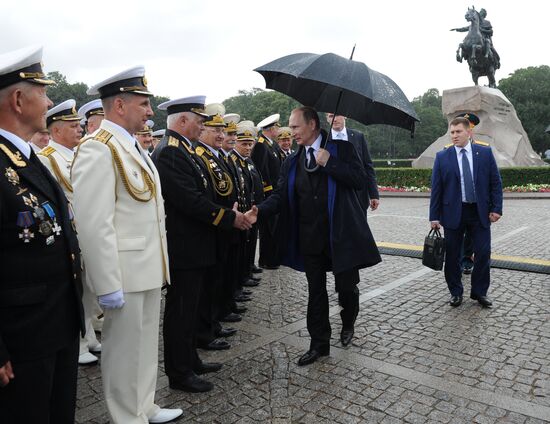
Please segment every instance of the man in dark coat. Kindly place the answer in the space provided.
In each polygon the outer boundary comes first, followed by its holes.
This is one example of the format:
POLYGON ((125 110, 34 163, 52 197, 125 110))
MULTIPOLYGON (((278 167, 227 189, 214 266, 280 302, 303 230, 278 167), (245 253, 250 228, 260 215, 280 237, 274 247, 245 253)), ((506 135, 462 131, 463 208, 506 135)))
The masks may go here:
POLYGON ((34 133, 46 128, 45 115, 51 103, 46 94, 46 85, 53 82, 44 79, 41 64, 42 48, 26 48, 0 56, 0 186, 0 421, 5 424, 24 423, 53 423, 68 424, 74 422, 79 348, 79 329, 84 336, 80 258, 80 252, 66 197, 57 182, 39 160, 27 142, 34 133))
POLYGON ((315 362, 318 358, 329 354, 331 332, 326 284, 326 272, 333 270, 341 309, 342 326, 341 341, 343 345, 348 345, 353 337, 355 320, 359 310, 359 294, 357 286, 359 279, 359 269, 377 264, 381 259, 355 191, 363 187, 366 180, 365 172, 353 145, 347 141, 326 140, 326 133, 320 130, 319 117, 313 108, 304 107, 293 110, 290 117, 290 127, 300 148, 283 163, 278 187, 268 199, 247 213, 246 217, 252 222, 257 215, 261 219, 280 212, 281 228, 282 264, 307 273, 309 295, 307 317, 307 327, 311 337, 310 349, 299 359, 298 365, 305 365, 315 362))
POLYGON ((362 207, 366 212, 370 205, 371 210, 376 210, 379 205, 379 195, 376 175, 373 164, 365 137, 361 132, 355 130, 349 129, 345 126, 346 118, 341 115, 335 115, 331 113, 326 114, 327 121, 330 125, 332 122, 331 138, 337 140, 348 140, 353 144, 360 158, 367 175, 366 187, 359 191, 358 194, 362 207))

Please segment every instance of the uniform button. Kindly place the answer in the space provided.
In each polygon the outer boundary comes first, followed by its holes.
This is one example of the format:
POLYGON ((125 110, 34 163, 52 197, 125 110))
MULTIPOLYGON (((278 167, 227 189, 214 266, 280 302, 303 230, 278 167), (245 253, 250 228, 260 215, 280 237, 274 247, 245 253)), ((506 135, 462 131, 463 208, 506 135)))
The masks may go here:
POLYGON ((314 196, 314 199, 317 200, 319 198, 316 196, 314 196))
POLYGON ((77 274, 75 272, 73 275, 74 280, 75 279, 77 278, 77 274))
POLYGON ((75 258, 75 255, 73 254, 71 254, 71 258, 74 262, 75 258))

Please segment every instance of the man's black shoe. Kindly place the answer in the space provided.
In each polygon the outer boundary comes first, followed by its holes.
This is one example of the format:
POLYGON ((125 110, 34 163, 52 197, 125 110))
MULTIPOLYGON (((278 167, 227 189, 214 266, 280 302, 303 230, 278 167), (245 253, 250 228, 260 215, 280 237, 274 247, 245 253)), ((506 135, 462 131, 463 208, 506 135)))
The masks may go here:
POLYGON ((228 342, 223 340, 216 339, 207 344, 198 344, 198 347, 205 350, 226 350, 230 348, 231 346, 228 342))
POLYGON ((300 366, 303 366, 311 364, 318 360, 320 357, 329 355, 329 350, 328 348, 321 351, 313 349, 312 349, 308 351, 300 357, 297 364, 300 366))
POLYGON ((465 266, 463 270, 463 273, 466 275, 470 275, 472 272, 473 267, 471 266, 465 266))
POLYGON ((241 291, 240 289, 240 294, 247 296, 250 296, 253 292, 250 290, 246 290, 242 289, 241 291))
POLYGON ((239 315, 235 313, 231 313, 219 320, 222 322, 240 322, 242 319, 243 318, 239 315))
POLYGON ((229 337, 233 335, 237 332, 237 329, 228 327, 229 328, 223 328, 216 333, 216 336, 219 337, 229 337))
POLYGON ((249 279, 253 281, 257 282, 261 281, 262 278, 260 277, 250 276, 249 279))
POLYGON ((200 366, 193 371, 198 375, 202 375, 208 373, 216 372, 220 370, 222 368, 222 364, 213 362, 212 363, 208 362, 202 362, 200 366))
POLYGON ((234 299, 237 302, 244 302, 251 301, 251 297, 250 296, 242 295, 237 295, 239 296, 235 296, 234 299))
POLYGON ((248 279, 242 283, 242 286, 245 287, 255 287, 259 285, 258 281, 255 281, 251 279, 248 279))
POLYGON ((484 307, 490 308, 493 304, 491 299, 489 297, 485 296, 479 296, 472 294, 470 296, 471 299, 476 300, 477 300, 479 304, 480 304, 484 307))
POLYGON ((340 340, 343 346, 347 346, 351 343, 354 333, 354 329, 352 328, 350 329, 342 329, 340 337, 340 340))
POLYGON ((251 271, 255 274, 262 273, 263 271, 262 269, 255 265, 253 265, 251 271))
POLYGON ((213 384, 199 377, 194 373, 185 378, 176 380, 169 380, 169 386, 171 389, 180 390, 187 392, 197 393, 202 392, 207 392, 213 389, 213 384))
POLYGON ((449 301, 449 305, 453 307, 457 307, 460 306, 463 300, 463 297, 461 296, 451 296, 450 300, 449 301))
POLYGON ((263 265, 262 268, 264 269, 271 270, 275 270, 279 269, 279 266, 277 265, 263 265))
POLYGON ((247 308, 243 306, 234 306, 236 307, 232 308, 232 312, 236 313, 237 314, 242 314, 246 312, 247 310, 247 308))

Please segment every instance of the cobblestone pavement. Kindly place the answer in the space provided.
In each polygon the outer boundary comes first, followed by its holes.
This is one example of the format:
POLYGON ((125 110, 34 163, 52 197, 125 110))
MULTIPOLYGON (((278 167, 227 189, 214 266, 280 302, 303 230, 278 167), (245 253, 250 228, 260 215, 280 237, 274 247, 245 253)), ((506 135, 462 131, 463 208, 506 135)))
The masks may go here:
MULTIPOLYGON (((341 325, 332 277, 329 281, 333 341, 330 356, 306 367, 297 367, 296 361, 309 345, 305 319, 307 289, 304 275, 285 268, 264 272, 243 321, 235 325, 240 331, 231 339, 232 349, 224 352, 201 352, 202 359, 224 362, 222 371, 207 376, 216 386, 212 393, 190 394, 169 389, 162 362, 162 337, 160 348, 160 368, 156 400, 163 407, 181 407, 185 415, 177 422, 231 423, 550 423, 550 276, 493 268, 490 294, 496 305, 491 309, 484 309, 468 298, 460 308, 450 308, 447 303, 448 294, 442 273, 423 268, 418 259, 384 256, 381 264, 361 272, 361 308, 352 345, 344 349, 338 341, 341 325)), ((493 228, 493 253, 550 260, 550 200, 505 200, 503 217, 493 228)), ((369 221, 377 241, 420 244, 428 230, 427 213, 429 199, 383 198, 380 210, 370 214, 369 221)), ((77 423, 108 423, 103 399, 99 367, 80 367, 79 379, 77 423)), ((469 283, 465 277, 466 294, 469 283)))

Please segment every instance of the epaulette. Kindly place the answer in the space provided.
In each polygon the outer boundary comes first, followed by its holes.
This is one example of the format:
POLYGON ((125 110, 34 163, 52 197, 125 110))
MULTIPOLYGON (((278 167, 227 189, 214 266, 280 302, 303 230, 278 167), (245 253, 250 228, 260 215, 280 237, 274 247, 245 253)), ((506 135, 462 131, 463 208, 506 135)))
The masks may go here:
POLYGON ((23 159, 20 152, 18 151, 14 153, 8 147, 3 144, 0 143, 0 150, 1 150, 5 153, 15 166, 22 168, 22 167, 26 167, 27 164, 23 159))
POLYGON ((113 136, 111 133, 105 130, 101 129, 98 133, 93 136, 93 140, 94 139, 104 144, 108 144, 107 143, 113 136))
POLYGON ((195 153, 200 156, 201 156, 205 153, 205 149, 203 147, 199 146, 195 148, 195 153))
POLYGON ((168 146, 175 147, 179 147, 180 142, 179 141, 178 139, 172 136, 169 136, 168 141, 168 146))
POLYGON ((264 137, 260 137, 257 142, 259 143, 263 143, 265 142, 265 138, 264 137))
POLYGON ((474 144, 483 146, 488 147, 490 146, 490 144, 486 142, 476 140, 472 143, 474 144))
POLYGON ((445 144, 444 149, 446 149, 453 146, 455 144, 451 143, 446 145, 445 144))
POLYGON ((49 157, 50 155, 56 151, 53 147, 49 146, 47 146, 38 153, 38 155, 43 155, 41 156, 49 157))

